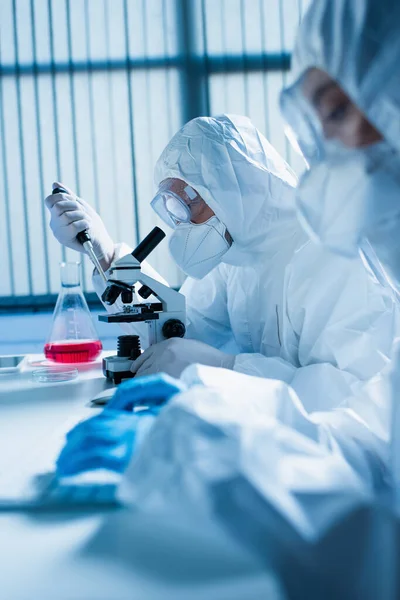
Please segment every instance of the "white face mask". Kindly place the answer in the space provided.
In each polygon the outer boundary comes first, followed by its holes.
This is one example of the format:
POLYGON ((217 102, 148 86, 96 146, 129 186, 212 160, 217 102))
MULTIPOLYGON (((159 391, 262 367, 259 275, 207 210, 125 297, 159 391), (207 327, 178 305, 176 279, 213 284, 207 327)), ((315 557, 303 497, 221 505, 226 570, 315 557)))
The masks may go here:
POLYGON ((230 244, 225 236, 226 232, 226 227, 221 223, 217 217, 213 216, 207 222, 200 224, 181 224, 177 226, 169 241, 169 248, 172 256, 178 266, 189 276, 197 279, 201 279, 220 263, 223 256, 230 248, 230 244))
POLYGON ((364 238, 375 235, 384 222, 400 219, 400 158, 384 141, 364 149, 351 150, 336 146, 332 143, 325 160, 317 164, 304 174, 299 184, 297 196, 297 206, 299 219, 311 238, 332 250, 346 256, 356 256, 364 238))

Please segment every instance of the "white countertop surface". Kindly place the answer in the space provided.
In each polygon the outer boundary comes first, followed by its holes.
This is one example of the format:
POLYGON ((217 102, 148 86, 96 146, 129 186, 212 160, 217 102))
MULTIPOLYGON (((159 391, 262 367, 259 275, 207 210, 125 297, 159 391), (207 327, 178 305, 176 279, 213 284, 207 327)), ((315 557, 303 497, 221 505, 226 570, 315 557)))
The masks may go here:
MULTIPOLYGON (((208 599, 272 600, 283 598, 273 577, 250 555, 214 524, 203 522, 189 525, 179 521, 146 514, 145 510, 120 509, 106 512, 44 512, 38 513, 8 512, 0 513, 0 597, 5 600, 128 600, 166 599, 183 600, 208 599)), ((65 434, 75 423, 96 413, 89 400, 108 385, 101 372, 101 361, 90 366, 80 370, 80 379, 66 383, 40 384, 32 382, 32 365, 28 363, 20 374, 0 376, 0 477, 8 477, 13 470, 34 474, 52 469, 65 434)), ((33 363, 42 357, 31 357, 33 363)))

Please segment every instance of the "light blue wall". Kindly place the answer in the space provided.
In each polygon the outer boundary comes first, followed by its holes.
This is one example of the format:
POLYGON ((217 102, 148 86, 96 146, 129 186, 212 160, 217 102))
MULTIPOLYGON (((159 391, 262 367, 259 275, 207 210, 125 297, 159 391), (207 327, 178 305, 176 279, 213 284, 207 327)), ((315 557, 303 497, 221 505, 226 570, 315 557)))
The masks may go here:
MULTIPOLYGON (((158 222, 149 204, 154 192, 153 169, 159 154, 183 122, 199 114, 237 113, 247 115, 299 172, 303 167, 286 140, 278 107, 279 92, 288 79, 289 58, 297 26, 310 0, 193 0, 189 3, 179 0, 89 0, 85 2, 0 0, 0 254, 2 261, 0 284, 0 305, 7 306, 19 299, 47 297, 59 291, 59 263, 61 259, 77 260, 76 252, 62 247, 54 238, 48 226, 49 216, 43 201, 55 179, 60 179, 92 204, 99 211, 115 241, 125 241, 133 246, 158 222)), ((50 329, 51 314, 0 315, 0 353, 40 352, 50 329)), ((149 262, 175 287, 182 283, 182 275, 172 261, 165 244, 153 253, 149 262)), ((99 323, 98 329, 105 348, 112 348, 120 331, 118 326, 99 323)), ((83 288, 91 291, 91 266, 86 257, 83 262, 83 288)))
MULTIPOLYGON (((158 156, 180 126, 194 116, 226 112, 247 115, 296 170, 304 167, 286 140, 278 107, 279 92, 287 80, 290 54, 297 26, 309 0, 100 0, 75 1, 56 0, 0 0, 0 254, 2 261, 0 284, 0 304, 8 307, 10 298, 47 296, 59 292, 59 260, 78 260, 75 252, 60 246, 51 233, 44 201, 54 180, 60 180, 93 205, 103 218, 115 242, 125 241, 133 247, 158 222, 149 204, 154 193, 153 170, 158 156)), ((179 287, 183 277, 165 250, 165 244, 152 254, 151 263, 173 286, 179 287)), ((83 269, 83 288, 91 291, 91 266, 85 258, 83 269)))

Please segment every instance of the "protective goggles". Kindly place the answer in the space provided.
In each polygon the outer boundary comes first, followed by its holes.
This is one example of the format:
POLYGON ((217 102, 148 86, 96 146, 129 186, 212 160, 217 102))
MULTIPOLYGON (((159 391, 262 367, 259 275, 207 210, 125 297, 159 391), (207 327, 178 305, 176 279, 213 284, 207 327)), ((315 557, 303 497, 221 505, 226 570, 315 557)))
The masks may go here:
POLYGON ((197 193, 193 188, 182 181, 175 179, 168 179, 161 183, 157 193, 151 202, 151 206, 158 216, 170 227, 175 228, 181 223, 189 223, 194 220, 206 203, 197 193))
POLYGON ((296 83, 282 91, 280 98, 280 106, 283 117, 287 124, 285 132, 294 149, 302 155, 309 164, 312 164, 321 161, 325 155, 325 139, 321 124, 316 111, 306 99, 303 94, 302 89, 303 76, 296 83))
POLYGON ((286 131, 287 136, 294 148, 299 150, 309 165, 309 167, 328 160, 331 167, 343 161, 355 160, 363 163, 363 172, 370 175, 378 170, 383 170, 399 181, 399 153, 388 143, 384 141, 376 142, 367 146, 350 148, 346 146, 333 136, 326 138, 320 120, 314 107, 307 101, 302 92, 302 85, 303 77, 295 84, 282 92, 280 101, 282 113, 288 124, 286 131))

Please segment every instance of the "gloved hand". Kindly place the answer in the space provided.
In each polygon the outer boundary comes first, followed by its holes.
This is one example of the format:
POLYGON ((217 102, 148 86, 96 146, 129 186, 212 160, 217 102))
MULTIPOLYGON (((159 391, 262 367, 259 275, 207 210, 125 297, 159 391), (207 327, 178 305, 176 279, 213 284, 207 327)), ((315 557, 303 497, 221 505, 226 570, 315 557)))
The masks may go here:
POLYGON ((108 469, 119 473, 124 471, 135 448, 139 445, 153 423, 160 408, 164 404, 174 395, 185 390, 186 386, 182 383, 164 374, 138 379, 132 379, 119 386, 113 397, 103 412, 96 416, 79 424, 67 434, 67 442, 57 461, 57 473, 60 477, 74 475, 84 471, 98 469, 108 469), (131 413, 134 407, 148 405, 152 408, 135 413, 131 413))
POLYGON ((139 357, 133 363, 131 369, 137 376, 148 375, 161 372, 166 373, 174 377, 179 377, 184 369, 188 366, 195 363, 211 366, 232 369, 234 364, 235 359, 234 355, 227 354, 204 343, 196 340, 177 338, 172 338, 151 346, 139 357))
POLYGON ((127 467, 134 450, 140 443, 154 422, 156 416, 147 411, 136 414, 106 409, 102 413, 79 424, 67 434, 67 441, 56 462, 56 470, 59 477, 71 476, 86 471, 98 469, 107 469, 121 474, 127 467))
POLYGON ((99 260, 103 262, 102 266, 106 270, 110 265, 113 259, 114 253, 114 243, 109 235, 101 218, 95 210, 84 200, 76 196, 71 190, 61 183, 55 182, 52 188, 61 187, 66 189, 68 193, 59 193, 50 195, 45 199, 45 203, 50 212, 50 226, 56 239, 62 244, 70 248, 79 252, 84 252, 84 247, 76 240, 76 235, 83 230, 88 229, 92 240, 94 250, 99 260))
POLYGON ((119 386, 116 392, 107 405, 106 410, 119 410, 132 412, 135 406, 148 406, 153 414, 157 414, 161 406, 167 403, 172 396, 186 390, 185 384, 163 373, 137 379, 132 379, 119 386))

